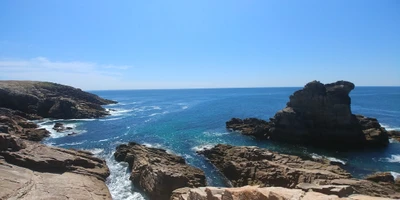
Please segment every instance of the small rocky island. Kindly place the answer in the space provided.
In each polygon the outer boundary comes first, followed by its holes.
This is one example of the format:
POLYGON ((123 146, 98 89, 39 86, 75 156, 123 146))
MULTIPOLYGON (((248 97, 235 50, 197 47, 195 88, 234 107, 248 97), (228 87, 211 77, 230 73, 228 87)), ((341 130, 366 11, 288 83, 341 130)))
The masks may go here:
MULTIPOLYGON (((37 125, 29 120, 35 120, 43 118, 69 119, 74 118, 94 118, 108 115, 108 113, 101 105, 116 103, 72 87, 48 82, 22 81, 0 81, 0 189, 0 199, 112 199, 104 180, 109 176, 109 170, 104 160, 94 157, 90 152, 74 150, 70 150, 43 145, 37 142, 50 135, 46 129, 39 129, 37 125)), ((57 130, 62 131, 68 128, 58 124, 57 130)))
POLYGON ((243 119, 234 118, 226 123, 227 129, 240 132, 245 135, 253 136, 260 139, 268 139, 278 141, 293 143, 304 143, 322 147, 345 148, 372 147, 379 147, 386 146, 389 142, 388 137, 388 133, 379 123, 376 118, 371 118, 360 115, 351 114, 351 99, 349 96, 350 91, 355 87, 353 83, 345 81, 339 81, 329 84, 323 84, 317 81, 313 81, 305 85, 303 89, 297 91, 292 95, 285 108, 277 112, 274 117, 267 121, 254 118, 243 119))

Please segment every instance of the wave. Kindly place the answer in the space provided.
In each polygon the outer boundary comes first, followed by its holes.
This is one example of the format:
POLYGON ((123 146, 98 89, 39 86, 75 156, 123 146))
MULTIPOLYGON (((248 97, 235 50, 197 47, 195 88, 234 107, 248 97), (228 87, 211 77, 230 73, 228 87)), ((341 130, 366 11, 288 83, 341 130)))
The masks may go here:
MULTIPOLYGON (((73 129, 62 131, 63 132, 58 132, 55 130, 53 128, 55 124, 55 122, 59 122, 59 120, 47 120, 40 123, 38 123, 39 128, 43 128, 50 132, 50 138, 58 138, 67 136, 70 134, 75 134, 70 136, 72 136, 79 135, 77 134, 82 134, 88 132, 85 130, 81 130, 77 129, 79 123, 71 123, 63 124, 67 127, 71 127, 73 129)), ((60 122, 64 122, 66 121, 62 121, 60 122)))
POLYGON ((61 147, 64 146, 70 146, 83 144, 87 141, 85 140, 80 142, 65 143, 57 145, 55 145, 61 147))
POLYGON ((110 153, 111 154, 100 156, 105 159, 107 164, 110 171, 110 176, 107 178, 106 183, 113 199, 136 200, 145 200, 145 199, 140 193, 132 191, 132 184, 130 180, 129 181, 130 175, 130 174, 128 170, 127 171, 128 165, 126 162, 122 162, 118 163, 119 162, 115 161, 114 156, 113 157, 114 152, 110 153))
POLYGON ((328 159, 329 161, 341 163, 342 165, 346 165, 346 161, 344 161, 340 159, 333 157, 324 156, 316 154, 317 153, 312 153, 311 156, 313 159, 328 159))
POLYGON ((191 149, 196 152, 199 151, 201 151, 213 148, 215 145, 211 144, 205 144, 207 145, 202 145, 196 146, 192 148, 191 149))
POLYGON ((103 122, 106 121, 111 121, 123 119, 123 117, 118 117, 116 118, 112 118, 100 119, 98 120, 103 122))
POLYGON ((158 115, 161 115, 169 113, 168 111, 165 111, 161 113, 153 113, 148 116, 150 117, 158 115))
POLYGON ((380 125, 384 128, 389 131, 394 130, 399 130, 400 132, 400 127, 394 127, 384 124, 381 123, 380 125))
POLYGON ((112 116, 121 116, 127 113, 129 113, 135 111, 134 109, 106 109, 111 115, 112 116))
POLYGON ((212 132, 206 131, 202 133, 207 136, 217 136, 218 137, 223 136, 229 134, 228 132, 221 132, 223 133, 219 132, 212 132))
POLYGON ((393 176, 395 180, 399 178, 400 178, 400 173, 395 172, 391 171, 391 175, 393 176))
POLYGON ((393 163, 400 163, 400 155, 391 155, 391 157, 389 158, 385 158, 379 160, 381 161, 393 163))

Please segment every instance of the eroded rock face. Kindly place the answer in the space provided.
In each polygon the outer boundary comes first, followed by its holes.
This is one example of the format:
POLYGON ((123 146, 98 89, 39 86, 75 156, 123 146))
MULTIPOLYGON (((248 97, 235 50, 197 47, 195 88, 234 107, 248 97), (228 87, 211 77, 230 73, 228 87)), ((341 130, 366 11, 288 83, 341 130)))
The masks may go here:
POLYGON ((128 163, 131 170, 132 170, 130 178, 134 185, 142 190, 151 199, 169 199, 173 190, 184 187, 198 187, 205 186, 206 182, 204 172, 197 168, 188 165, 182 157, 170 154, 163 149, 151 148, 132 142, 131 143, 118 146, 114 155, 117 161, 124 161, 128 163))
POLYGON ((191 189, 179 189, 174 191, 171 200, 250 200, 248 199, 255 200, 336 200, 340 199, 353 200, 384 200, 388 198, 383 198, 367 196, 363 195, 352 195, 345 198, 341 198, 336 195, 329 195, 313 191, 303 191, 299 189, 291 189, 279 187, 268 187, 248 186, 237 188, 226 188, 206 187, 191 189))
POLYGON ((264 187, 274 187, 297 188, 307 191, 311 189, 314 191, 322 192, 342 197, 347 196, 353 193, 379 197, 400 198, 400 188, 394 184, 383 184, 365 180, 352 179, 349 173, 336 165, 331 165, 324 162, 317 162, 306 160, 296 156, 281 154, 256 147, 240 147, 220 144, 210 149, 198 152, 203 155, 224 174, 227 179, 230 180, 234 187, 240 187, 248 185, 258 185, 264 187))
POLYGON ((30 114, 35 114, 47 118, 69 119, 72 118, 95 118, 107 115, 109 114, 101 105, 116 103, 114 101, 103 99, 97 96, 72 87, 48 82, 24 81, 0 81, 0 107, 3 107, 19 111, 30 114))
POLYGON ((0 133, 0 188, 0 199, 111 199, 108 189, 104 182, 109 175, 109 171, 104 160, 96 158, 89 152, 69 150, 54 147, 50 147, 34 142, 21 139, 16 136, 4 133, 0 133))
POLYGON ((349 92, 354 89, 354 84, 346 81, 340 81, 325 85, 317 81, 314 81, 309 83, 302 89, 291 95, 287 107, 277 112, 274 117, 267 121, 251 118, 242 120, 234 118, 226 123, 226 127, 231 130, 239 131, 246 135, 256 136, 255 137, 287 142, 311 144, 326 147, 349 147, 354 148, 368 146, 385 146, 389 143, 387 132, 379 123, 376 119, 352 114, 350 105, 351 101, 349 96, 349 92))

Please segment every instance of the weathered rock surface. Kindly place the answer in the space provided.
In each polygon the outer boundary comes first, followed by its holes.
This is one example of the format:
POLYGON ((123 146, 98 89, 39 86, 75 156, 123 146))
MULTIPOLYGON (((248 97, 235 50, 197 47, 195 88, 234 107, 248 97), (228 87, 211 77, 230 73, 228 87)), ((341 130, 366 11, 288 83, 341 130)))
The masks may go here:
POLYGON ((371 181, 352 179, 349 173, 338 166, 325 163, 306 160, 296 156, 281 154, 256 147, 242 147, 219 144, 210 149, 199 152, 203 155, 222 172, 234 187, 241 187, 247 185, 259 185, 263 187, 271 187, 300 188, 307 191, 310 189, 328 194, 340 196, 346 196, 352 193, 361 194, 372 196, 395 198, 400 198, 399 187, 394 184, 379 184, 371 181))
POLYGON ((385 146, 389 143, 387 131, 380 125, 376 119, 352 114, 350 106, 351 102, 349 95, 350 91, 354 89, 354 84, 346 81, 340 81, 325 85, 317 81, 314 81, 309 83, 302 89, 291 95, 289 101, 284 109, 277 112, 274 117, 267 121, 251 118, 242 120, 234 118, 227 122, 226 127, 231 130, 239 131, 246 135, 250 135, 255 137, 287 142, 298 143, 304 143, 327 147, 352 147, 350 148, 369 146, 385 146))
POLYGON ((40 141, 44 138, 49 136, 50 133, 47 130, 43 129, 38 129, 38 126, 34 123, 30 122, 22 116, 26 116, 23 114, 19 115, 19 112, 4 108, 0 108, 0 133, 6 133, 16 135, 21 138, 33 141, 40 141))
POLYGON ((379 183, 380 182, 390 183, 394 183, 395 181, 394 177, 393 176, 390 172, 378 172, 376 173, 368 176, 364 179, 379 183))
POLYGON ((82 151, 77 151, 45 146, 41 144, 24 140, 9 134, 0 133, 0 186, 3 190, 0 190, 0 199, 111 199, 108 189, 104 182, 109 173, 108 168, 103 160, 93 157, 91 153, 82 151))
POLYGON ((136 187, 141 188, 146 195, 151 199, 163 200, 164 199, 169 199, 173 190, 184 187, 198 187, 205 186, 206 182, 205 179, 204 172, 197 168, 188 165, 182 157, 170 154, 163 149, 151 148, 132 142, 131 143, 118 146, 114 155, 117 161, 124 161, 128 163, 131 170, 132 170, 130 179, 136 187))
POLYGON ((95 118, 108 115, 108 112, 100 106, 117 102, 109 100, 103 99, 97 96, 72 87, 54 83, 47 82, 27 81, 0 81, 0 107, 3 107, 23 112, 29 114, 35 114, 42 117, 49 118, 67 119, 74 118, 95 118))
POLYGON ((313 191, 305 191, 298 189, 291 189, 279 187, 263 187, 261 188, 257 186, 246 186, 238 188, 224 188, 208 187, 194 188, 196 189, 185 188, 179 189, 174 191, 171 200, 251 200, 318 200, 336 200, 340 199, 347 200, 384 200, 389 198, 384 198, 374 197, 362 195, 352 195, 345 198, 341 198, 336 195, 329 195, 313 191))

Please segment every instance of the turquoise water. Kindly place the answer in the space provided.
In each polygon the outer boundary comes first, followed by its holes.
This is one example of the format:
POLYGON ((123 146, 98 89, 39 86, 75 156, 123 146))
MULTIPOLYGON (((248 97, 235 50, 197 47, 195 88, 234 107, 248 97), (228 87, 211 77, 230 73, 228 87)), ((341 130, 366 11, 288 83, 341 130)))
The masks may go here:
MULTIPOLYGON (((116 163, 113 159, 112 154, 118 144, 134 141, 150 146, 163 148, 172 153, 183 156, 189 163, 205 171, 209 185, 218 186, 224 186, 225 182, 216 169, 194 151, 220 143, 236 145, 244 145, 257 146, 280 152, 302 155, 325 156, 331 159, 337 159, 345 163, 345 168, 357 178, 376 171, 390 171, 400 173, 400 143, 392 142, 387 148, 346 152, 330 151, 295 145, 285 145, 268 141, 258 141, 240 134, 227 132, 225 128, 225 122, 233 117, 255 117, 267 120, 286 105, 290 94, 301 88, 250 88, 248 89, 203 89, 181 90, 142 90, 120 91, 92 91, 102 97, 118 101, 120 103, 104 107, 112 110, 112 115, 102 119, 72 120, 59 120, 74 128, 75 136, 67 136, 68 132, 64 133, 57 133, 52 130, 52 136, 45 141, 45 143, 65 148, 85 149, 106 160, 111 171, 111 175, 107 182, 114 199, 140 199, 144 198, 131 187, 127 165, 123 163, 116 163)), ((353 113, 364 115, 377 118, 381 124, 389 129, 400 129, 400 87, 358 87, 351 92, 353 113)), ((48 120, 40 121, 41 126, 50 129, 56 121, 48 120)))

